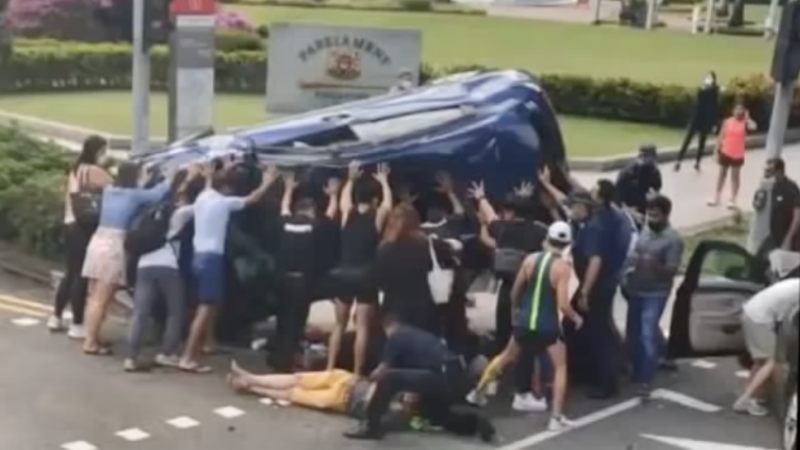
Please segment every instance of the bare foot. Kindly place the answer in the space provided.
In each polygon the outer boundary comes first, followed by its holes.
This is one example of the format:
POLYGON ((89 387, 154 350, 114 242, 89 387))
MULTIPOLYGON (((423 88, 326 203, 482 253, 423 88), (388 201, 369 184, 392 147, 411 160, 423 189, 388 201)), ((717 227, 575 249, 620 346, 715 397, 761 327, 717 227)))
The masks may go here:
POLYGON ((227 376, 227 382, 230 388, 237 393, 242 394, 247 392, 248 386, 244 379, 240 376, 232 373, 227 376))
POLYGON ((238 376, 249 376, 250 374, 249 372, 240 367, 236 361, 235 360, 231 360, 231 364, 230 369, 231 373, 232 373, 238 376))

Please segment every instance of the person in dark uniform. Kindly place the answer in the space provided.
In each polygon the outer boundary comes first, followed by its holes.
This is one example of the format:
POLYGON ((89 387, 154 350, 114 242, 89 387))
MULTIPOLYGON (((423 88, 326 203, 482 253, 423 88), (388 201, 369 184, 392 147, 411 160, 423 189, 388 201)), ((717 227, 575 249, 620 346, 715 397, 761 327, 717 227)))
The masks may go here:
POLYGON ((705 76, 701 84, 696 91, 696 98, 694 108, 690 116, 690 121, 684 141, 681 147, 675 167, 676 172, 680 171, 682 161, 692 141, 696 135, 698 139, 698 150, 696 155, 695 170, 700 170, 700 166, 706 145, 707 138, 714 130, 718 126, 719 116, 719 99, 720 89, 717 83, 717 78, 714 71, 709 71, 705 76))
POLYGON ((347 438, 361 440, 379 440, 385 435, 381 422, 395 397, 402 393, 418 395, 418 414, 435 426, 439 426, 452 433, 464 436, 477 436, 487 443, 494 440, 496 432, 490 421, 473 411, 457 411, 452 408, 464 398, 468 388, 469 380, 463 359, 453 354, 436 336, 411 326, 401 324, 394 312, 385 312, 383 318, 387 339, 382 362, 370 376, 370 380, 376 383, 374 392, 366 410, 366 419, 358 424, 355 429, 344 433, 347 438))
POLYGON ((378 291, 369 286, 365 279, 368 270, 375 258, 380 239, 380 235, 393 204, 392 192, 389 183, 389 167, 385 164, 379 164, 371 179, 363 179, 360 166, 354 162, 348 169, 348 179, 341 193, 340 203, 342 232, 341 233, 341 258, 340 265, 332 275, 337 284, 336 315, 336 326, 329 339, 329 370, 333 369, 341 346, 342 335, 348 326, 353 304, 356 303, 356 336, 354 353, 356 361, 352 371, 358 375, 362 375, 364 370, 365 356, 368 345, 370 323, 373 319, 378 302, 378 291))
POLYGON ((648 196, 659 193, 663 186, 662 176, 657 163, 657 148, 652 145, 644 145, 640 148, 638 157, 619 173, 615 185, 615 202, 633 212, 639 218, 643 219, 646 211, 648 196))
POLYGON ((312 302, 317 293, 316 284, 325 268, 320 267, 320 261, 325 259, 316 257, 315 250, 324 246, 323 238, 328 235, 326 228, 334 227, 338 209, 339 180, 331 178, 325 188, 325 193, 328 198, 327 208, 323 217, 318 215, 316 204, 311 193, 305 193, 295 201, 298 185, 294 174, 283 174, 284 192, 281 204, 281 213, 283 220, 283 227, 277 261, 282 278, 281 283, 281 301, 278 314, 276 338, 271 366, 283 372, 290 373, 294 368, 294 358, 303 335, 312 302))

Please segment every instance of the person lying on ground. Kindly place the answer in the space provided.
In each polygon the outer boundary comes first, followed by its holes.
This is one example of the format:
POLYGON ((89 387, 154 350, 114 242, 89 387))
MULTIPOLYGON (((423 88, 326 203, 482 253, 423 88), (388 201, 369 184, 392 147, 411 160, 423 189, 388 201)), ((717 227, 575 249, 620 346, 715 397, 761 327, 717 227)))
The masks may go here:
POLYGON ((362 416, 375 391, 375 383, 347 371, 336 369, 327 371, 284 374, 256 375, 241 368, 233 361, 227 383, 235 392, 255 394, 279 402, 288 402, 294 405, 317 410, 345 414, 357 418, 362 416))

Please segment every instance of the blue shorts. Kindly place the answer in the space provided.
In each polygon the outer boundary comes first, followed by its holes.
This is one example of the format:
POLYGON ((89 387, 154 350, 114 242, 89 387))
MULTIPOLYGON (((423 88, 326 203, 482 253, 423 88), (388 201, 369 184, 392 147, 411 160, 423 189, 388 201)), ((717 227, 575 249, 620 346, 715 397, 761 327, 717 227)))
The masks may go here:
POLYGON ((197 253, 193 255, 192 268, 192 272, 195 288, 195 293, 200 304, 213 305, 221 303, 224 296, 224 286, 225 264, 224 255, 212 253, 197 253))

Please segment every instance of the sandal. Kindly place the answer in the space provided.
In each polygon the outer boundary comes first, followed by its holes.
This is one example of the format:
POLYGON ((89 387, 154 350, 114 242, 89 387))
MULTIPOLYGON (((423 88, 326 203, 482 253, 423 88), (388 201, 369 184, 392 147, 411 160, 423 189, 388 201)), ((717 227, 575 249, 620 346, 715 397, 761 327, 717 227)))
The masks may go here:
POLYGON ((188 364, 179 363, 177 367, 180 370, 184 372, 196 374, 206 374, 210 373, 214 370, 209 366, 202 365, 196 362, 192 362, 188 364))
POLYGON ((155 365, 162 367, 169 368, 179 368, 180 364, 180 360, 179 357, 175 357, 169 356, 162 354, 158 354, 154 360, 155 365))
POLYGON ((111 348, 104 346, 99 346, 94 349, 83 349, 83 354, 91 356, 110 356, 114 353, 111 348))

